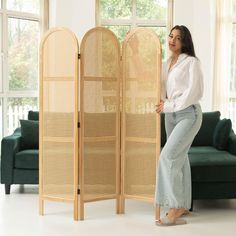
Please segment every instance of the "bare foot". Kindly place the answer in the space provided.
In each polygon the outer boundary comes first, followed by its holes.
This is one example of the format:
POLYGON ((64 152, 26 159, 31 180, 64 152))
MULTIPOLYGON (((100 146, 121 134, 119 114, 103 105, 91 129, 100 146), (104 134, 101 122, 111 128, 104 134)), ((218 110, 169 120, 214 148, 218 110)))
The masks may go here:
POLYGON ((185 208, 171 208, 168 212, 167 214, 168 218, 172 220, 175 219, 176 219, 182 216, 188 212, 185 208))

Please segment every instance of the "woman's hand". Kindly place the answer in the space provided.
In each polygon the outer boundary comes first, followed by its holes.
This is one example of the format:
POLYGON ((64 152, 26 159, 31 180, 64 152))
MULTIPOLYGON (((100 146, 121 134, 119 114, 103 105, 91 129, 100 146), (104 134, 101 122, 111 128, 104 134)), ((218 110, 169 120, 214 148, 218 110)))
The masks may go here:
POLYGON ((156 112, 159 113, 163 112, 164 106, 164 102, 162 99, 159 104, 156 105, 156 112))

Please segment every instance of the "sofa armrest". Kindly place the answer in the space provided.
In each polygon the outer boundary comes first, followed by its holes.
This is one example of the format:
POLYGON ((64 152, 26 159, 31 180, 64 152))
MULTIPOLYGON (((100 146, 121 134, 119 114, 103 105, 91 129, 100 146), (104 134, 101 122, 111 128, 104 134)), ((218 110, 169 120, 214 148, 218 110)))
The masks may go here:
POLYGON ((13 174, 14 162, 15 154, 20 150, 20 146, 21 134, 20 130, 17 130, 11 135, 3 138, 1 144, 1 183, 7 184, 11 184, 13 180, 13 174))
POLYGON ((230 134, 228 142, 228 146, 227 148, 229 152, 233 155, 236 155, 236 136, 233 131, 230 133, 230 134))

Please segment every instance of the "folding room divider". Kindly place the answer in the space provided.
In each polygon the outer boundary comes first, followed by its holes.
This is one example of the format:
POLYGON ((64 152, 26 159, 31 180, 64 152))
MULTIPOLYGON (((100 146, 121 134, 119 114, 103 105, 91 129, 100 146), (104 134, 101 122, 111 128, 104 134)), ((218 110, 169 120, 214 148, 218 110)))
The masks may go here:
POLYGON ((126 198, 149 201, 153 201, 155 185, 156 165, 160 150, 160 117, 155 112, 155 105, 160 99, 160 84, 161 50, 159 39, 152 30, 142 28, 129 32, 122 46, 122 56, 120 50, 120 44, 113 32, 103 27, 97 27, 88 31, 83 37, 80 48, 80 54, 76 37, 70 30, 63 28, 55 28, 49 31, 42 40, 40 51, 40 190, 40 214, 44 214, 44 200, 73 202, 74 208, 74 219, 78 220, 78 201, 79 203, 79 218, 84 220, 84 203, 89 202, 110 199, 116 199, 116 213, 124 213, 126 198), (80 74, 78 68, 78 59, 80 59, 80 74))

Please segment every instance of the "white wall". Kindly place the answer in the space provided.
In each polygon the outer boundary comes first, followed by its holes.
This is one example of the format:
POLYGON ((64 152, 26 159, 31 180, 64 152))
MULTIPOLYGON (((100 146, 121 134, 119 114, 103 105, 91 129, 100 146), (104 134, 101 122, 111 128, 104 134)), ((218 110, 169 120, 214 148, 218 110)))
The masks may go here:
POLYGON ((77 36, 80 42, 84 35, 87 31, 95 26, 95 0, 50 0, 50 11, 49 26, 52 27, 58 26, 62 27, 66 27, 72 30, 77 36))
MULTIPOLYGON (((193 39, 197 56, 201 61, 204 78, 204 83, 205 87, 203 100, 201 101, 203 111, 210 111, 212 108, 212 91, 214 52, 214 12, 212 6, 215 0, 174 0, 174 24, 182 24, 187 26, 192 34, 193 39)), ((50 0, 50 27, 59 26, 69 27, 78 37, 80 41, 87 30, 95 26, 95 0, 50 0)))

